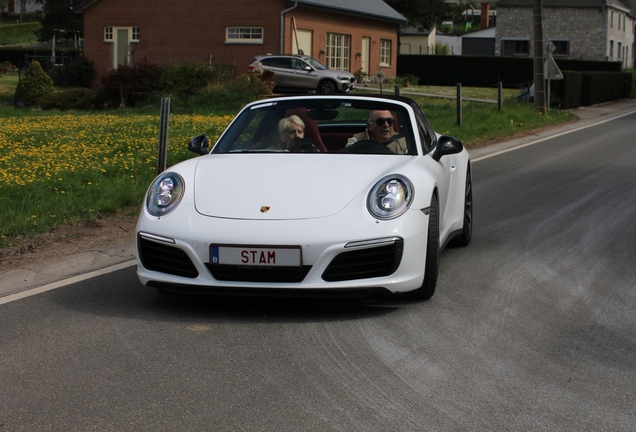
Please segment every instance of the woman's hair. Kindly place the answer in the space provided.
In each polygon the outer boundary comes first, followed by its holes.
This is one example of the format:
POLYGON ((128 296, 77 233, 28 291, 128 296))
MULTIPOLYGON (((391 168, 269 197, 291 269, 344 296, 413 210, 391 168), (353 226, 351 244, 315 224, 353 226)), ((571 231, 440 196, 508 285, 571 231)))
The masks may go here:
POLYGON ((278 130, 279 128, 279 135, 282 135, 281 136, 286 133, 288 128, 291 123, 301 126, 304 132, 305 126, 305 125, 303 121, 296 115, 291 115, 291 116, 284 118, 280 120, 278 130))

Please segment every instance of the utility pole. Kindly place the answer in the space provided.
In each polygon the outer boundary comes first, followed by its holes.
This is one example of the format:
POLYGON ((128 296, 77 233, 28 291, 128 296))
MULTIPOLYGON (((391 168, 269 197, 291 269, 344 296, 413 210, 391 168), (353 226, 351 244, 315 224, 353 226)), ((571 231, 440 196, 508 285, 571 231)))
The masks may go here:
POLYGON ((542 11, 542 0, 534 0, 533 25, 533 31, 534 67, 534 97, 535 109, 546 113, 545 96, 544 71, 543 50, 542 11))

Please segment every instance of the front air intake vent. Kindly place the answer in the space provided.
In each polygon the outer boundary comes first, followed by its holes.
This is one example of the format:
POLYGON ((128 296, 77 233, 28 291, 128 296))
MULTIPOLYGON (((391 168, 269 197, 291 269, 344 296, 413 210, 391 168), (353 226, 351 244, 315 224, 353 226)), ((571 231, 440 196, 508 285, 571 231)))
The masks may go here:
POLYGON ((391 245, 362 249, 348 252, 344 252, 336 256, 329 265, 323 274, 322 279, 328 282, 332 282, 380 277, 388 276, 394 273, 397 269, 401 261, 403 250, 403 240, 400 239, 391 245))
POLYGON ((137 240, 139 258, 144 268, 150 270, 183 277, 192 278, 196 278, 199 274, 196 268, 185 251, 170 245, 154 242, 139 236, 137 240))

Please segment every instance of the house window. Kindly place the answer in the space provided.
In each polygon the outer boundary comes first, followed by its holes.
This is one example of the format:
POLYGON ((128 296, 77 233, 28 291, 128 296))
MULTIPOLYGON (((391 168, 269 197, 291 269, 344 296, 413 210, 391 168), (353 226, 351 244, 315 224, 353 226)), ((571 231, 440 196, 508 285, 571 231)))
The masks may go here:
POLYGON ((503 47, 502 52, 502 56, 512 56, 529 57, 529 40, 521 40, 509 39, 502 41, 503 47))
POLYGON ((622 60, 622 43, 620 42, 618 42, 617 49, 618 60, 622 60))
POLYGON ((611 11, 610 20, 610 27, 613 28, 614 26, 614 13, 615 12, 611 11))
POLYGON ((609 54, 610 59, 614 57, 614 41, 610 41, 610 45, 609 54))
POLYGON ((551 55, 561 57, 570 55, 569 54, 569 41, 567 40, 551 40, 551 43, 555 46, 555 50, 551 55))
POLYGON ((226 27, 226 38, 225 43, 230 44, 263 44, 263 27, 226 27))
POLYGON ((110 42, 114 42, 114 37, 115 31, 125 29, 123 30, 128 30, 130 36, 129 39, 130 42, 139 42, 140 34, 140 29, 138 26, 128 27, 121 27, 106 26, 104 29, 104 40, 110 42))
POLYGON ((328 68, 346 71, 349 71, 350 55, 350 36, 342 34, 328 33, 327 36, 326 63, 328 68))
POLYGON ((391 62, 391 40, 381 39, 380 44, 380 66, 390 66, 391 62))

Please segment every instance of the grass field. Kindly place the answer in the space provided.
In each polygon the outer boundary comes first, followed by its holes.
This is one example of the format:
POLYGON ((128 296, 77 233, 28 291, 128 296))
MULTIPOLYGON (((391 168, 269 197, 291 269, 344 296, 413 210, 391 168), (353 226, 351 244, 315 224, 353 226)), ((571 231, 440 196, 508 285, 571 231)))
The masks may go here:
MULTIPOLYGON (((75 112, 67 113, 20 109, 4 105, 0 110, 0 197, 3 209, 0 224, 0 246, 8 246, 20 238, 49 230, 58 225, 99 217, 126 207, 140 205, 147 187, 155 176, 159 120, 159 108, 152 109, 100 112, 75 112)), ((568 112, 553 111, 547 115, 540 114, 530 105, 517 103, 508 95, 502 111, 498 113, 496 104, 463 102, 463 126, 457 126, 455 102, 451 100, 419 96, 414 97, 428 115, 432 125, 439 132, 456 136, 468 145, 495 137, 507 136, 521 131, 567 121, 574 117, 568 112)), ((210 107, 208 114, 172 114, 170 120, 168 166, 195 155, 186 149, 187 140, 196 134, 205 133, 214 141, 231 121, 235 112, 220 112, 217 107, 210 107)), ((0 76, 0 100, 6 100, 13 92, 18 76, 0 76)), ((482 89, 466 90, 463 95, 478 94, 480 98, 491 99, 482 89)))

